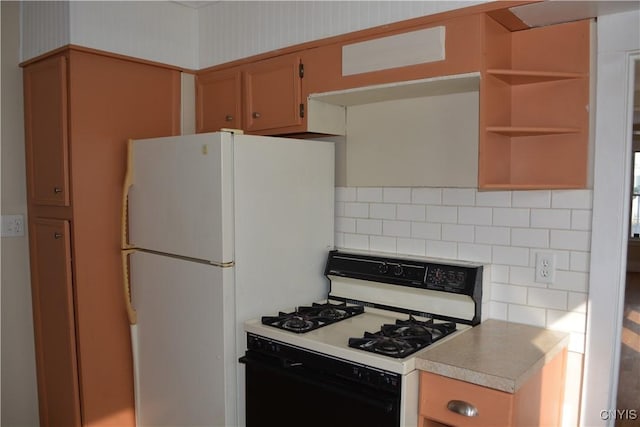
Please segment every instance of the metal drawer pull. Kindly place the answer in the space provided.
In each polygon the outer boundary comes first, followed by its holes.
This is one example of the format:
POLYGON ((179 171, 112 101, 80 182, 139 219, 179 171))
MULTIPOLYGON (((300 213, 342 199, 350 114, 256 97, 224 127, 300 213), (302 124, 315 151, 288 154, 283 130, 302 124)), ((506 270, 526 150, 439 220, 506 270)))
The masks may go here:
POLYGON ((63 190, 59 187, 54 187, 54 193, 57 194, 62 193, 63 190))
POLYGON ((54 238, 57 239, 61 239, 63 236, 63 234, 58 232, 55 232, 54 234, 54 238))
POLYGON ((261 114, 258 112, 253 112, 252 117, 256 119, 257 119, 261 117, 261 114))
POLYGON ((478 411, 476 407, 469 403, 463 401, 457 400, 450 400, 447 405, 447 409, 453 412, 463 416, 470 417, 478 416, 478 411))
POLYGON ((233 121, 233 116, 231 115, 226 115, 225 118, 226 121, 229 122, 233 121))

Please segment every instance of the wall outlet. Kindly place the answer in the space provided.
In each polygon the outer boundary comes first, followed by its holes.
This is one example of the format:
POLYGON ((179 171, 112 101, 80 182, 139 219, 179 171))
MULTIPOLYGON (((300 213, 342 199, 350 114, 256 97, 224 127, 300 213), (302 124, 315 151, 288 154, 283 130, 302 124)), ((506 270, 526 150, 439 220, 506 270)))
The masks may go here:
POLYGON ((537 252, 536 255, 535 281, 541 283, 546 283, 550 284, 554 282, 555 278, 555 267, 556 265, 555 254, 551 252, 537 252))
POLYGON ((20 215, 2 215, 2 220, 1 237, 17 237, 24 236, 25 232, 24 225, 24 215, 18 214, 20 215))

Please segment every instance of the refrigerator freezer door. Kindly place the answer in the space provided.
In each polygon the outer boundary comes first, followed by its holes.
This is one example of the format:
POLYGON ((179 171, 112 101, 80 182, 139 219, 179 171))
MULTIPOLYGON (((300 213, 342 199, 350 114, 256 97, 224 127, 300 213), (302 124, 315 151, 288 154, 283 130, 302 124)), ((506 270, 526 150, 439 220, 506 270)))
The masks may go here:
POLYGON ((233 160, 232 135, 228 133, 205 134, 137 140, 133 141, 133 149, 131 170, 132 186, 129 193, 129 243, 136 247, 159 252, 202 260, 216 264, 234 262, 233 228, 233 160))
POLYGON ((235 399, 236 384, 233 324, 234 315, 233 268, 224 268, 150 253, 136 252, 130 256, 133 305, 137 313, 137 324, 132 327, 136 397, 137 427, 168 426, 197 427, 204 426, 237 426, 235 399))

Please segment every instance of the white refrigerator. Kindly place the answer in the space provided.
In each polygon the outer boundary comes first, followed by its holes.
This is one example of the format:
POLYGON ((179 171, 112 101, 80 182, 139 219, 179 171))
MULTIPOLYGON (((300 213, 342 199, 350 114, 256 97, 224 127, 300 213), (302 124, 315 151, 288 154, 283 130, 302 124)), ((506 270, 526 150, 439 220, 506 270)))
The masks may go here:
POLYGON ((240 135, 227 132, 130 141, 129 164, 123 199, 123 265, 133 347, 137 423, 139 427, 166 426, 230 427, 244 424, 244 367, 237 362, 245 350, 244 321, 290 306, 305 305, 326 296, 328 283, 322 274, 327 250, 333 247, 334 224, 334 146, 326 142, 240 135))

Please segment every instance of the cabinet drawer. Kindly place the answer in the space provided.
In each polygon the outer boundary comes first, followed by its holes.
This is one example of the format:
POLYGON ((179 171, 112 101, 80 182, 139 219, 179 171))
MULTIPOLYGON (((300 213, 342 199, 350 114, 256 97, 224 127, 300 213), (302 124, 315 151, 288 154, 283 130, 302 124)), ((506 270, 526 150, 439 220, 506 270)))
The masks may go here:
POLYGON ((452 426, 502 426, 506 427, 511 425, 513 395, 506 393, 434 374, 422 372, 420 382, 420 412, 421 416, 452 426), (448 404, 453 401, 465 402, 477 409, 477 416, 463 416, 448 409, 448 404))

